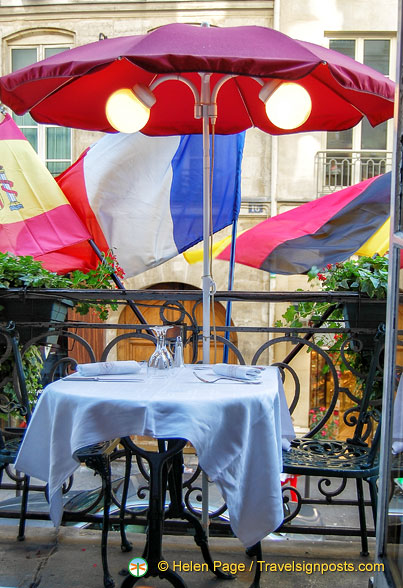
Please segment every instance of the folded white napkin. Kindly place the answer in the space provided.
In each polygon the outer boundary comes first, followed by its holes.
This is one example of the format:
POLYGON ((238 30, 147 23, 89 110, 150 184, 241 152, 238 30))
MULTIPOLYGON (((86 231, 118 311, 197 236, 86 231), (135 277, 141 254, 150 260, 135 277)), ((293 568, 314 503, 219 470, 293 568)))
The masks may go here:
POLYGON ((261 378, 261 369, 251 366, 233 365, 220 363, 212 366, 214 372, 219 375, 232 377, 240 379, 251 380, 256 380, 261 378))
POLYGON ((78 374, 85 377, 103 375, 110 375, 125 374, 136 373, 140 371, 141 367, 136 361, 132 360, 133 361, 118 361, 102 362, 82 364, 78 364, 76 369, 78 374))

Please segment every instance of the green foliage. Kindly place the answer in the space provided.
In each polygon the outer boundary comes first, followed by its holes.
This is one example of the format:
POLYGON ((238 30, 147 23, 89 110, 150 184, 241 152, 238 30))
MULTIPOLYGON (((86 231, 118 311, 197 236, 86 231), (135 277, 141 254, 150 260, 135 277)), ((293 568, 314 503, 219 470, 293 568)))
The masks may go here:
MULTIPOLYGON (((0 253, 0 288, 52 288, 67 289, 71 288, 78 289, 114 289, 115 285, 110 275, 114 271, 119 277, 123 278, 123 272, 112 255, 105 256, 97 268, 86 273, 78 270, 73 271, 69 276, 61 276, 44 268, 41 262, 36 260, 31 256, 17 256, 7 253, 0 253)), ((109 309, 117 310, 117 304, 111 300, 100 302, 77 302, 75 308, 80 314, 85 314, 93 307, 102 321, 107 319, 109 309)))
MULTIPOLYGON (((315 282, 325 291, 355 291, 371 298, 385 299, 387 295, 388 267, 388 256, 363 257, 348 260, 342 263, 329 264, 321 270, 315 267, 308 272, 308 278, 310 282, 315 282)), ((303 302, 288 307, 282 317, 285 321, 276 321, 276 327, 294 327, 313 326, 329 308, 332 303, 326 302, 303 302)), ((371 357, 371 353, 367 351, 356 351, 348 347, 344 352, 346 359, 353 369, 360 373, 365 374, 368 370, 371 357)), ((321 347, 326 346, 329 353, 339 355, 343 344, 347 340, 348 334, 339 333, 334 335, 333 342, 329 346, 329 336, 315 337, 315 342, 321 347)), ((339 328, 344 317, 342 308, 337 305, 326 321, 326 328, 339 328)), ((374 385, 374 397, 380 396, 382 389, 382 383, 379 379, 374 385)), ((349 369, 342 361, 339 368, 343 373, 349 369)), ((363 382, 362 378, 357 378, 357 388, 362 387, 363 382)), ((323 373, 329 370, 328 366, 325 366, 323 373)))
MULTIPOLYGON (((69 276, 61 276, 44 268, 41 262, 37 261, 31 256, 17 256, 7 253, 0 253, 0 289, 16 288, 101 289, 114 289, 115 285, 111 277, 113 271, 121 278, 123 278, 123 272, 112 255, 105 256, 97 268, 86 273, 77 270, 72 272, 69 276)), ((23 359, 23 367, 25 375, 29 401, 34 404, 41 389, 41 374, 43 367, 43 360, 38 346, 32 345, 25 353, 23 359)), ((11 403, 17 402, 17 398, 14 388, 12 379, 14 364, 14 360, 10 358, 0 365, 0 384, 4 394, 11 403)), ((117 302, 109 301, 100 302, 76 302, 75 309, 81 314, 85 314, 93 307, 102 320, 107 320, 109 308, 117 310, 117 302)), ((8 416, 0 411, 0 418, 4 419, 8 416)), ((19 416, 18 411, 11 411, 12 416, 19 416)))
POLYGON ((388 256, 365 257, 364 256, 357 259, 351 259, 342 263, 330 264, 320 272, 317 268, 312 268, 308 275, 310 280, 318 278, 321 283, 322 289, 328 291, 356 291, 367 295, 371 298, 385 299, 387 294, 388 268, 388 256))
MULTIPOLYGON (((31 345, 24 354, 22 361, 29 401, 32 409, 36 401, 39 393, 42 390, 41 375, 44 363, 39 347, 35 345, 31 345)), ((7 382, 2 386, 2 391, 10 403, 19 403, 12 379, 14 366, 14 359, 11 357, 0 364, 0 383, 7 382)), ((19 416, 19 412, 11 410, 9 414, 15 416, 19 416)), ((7 414, 0 412, 0 419, 7 419, 7 414)))
POLYGON ((49 288, 66 288, 71 287, 71 281, 67 278, 47 270, 43 267, 41 262, 37 261, 31 256, 16 256, 6 253, 0 253, 0 288, 38 287, 49 288))
MULTIPOLYGON (((82 288, 91 289, 114 289, 115 285, 111 277, 111 273, 115 273, 120 278, 124 278, 124 273, 118 264, 114 256, 108 254, 99 264, 95 270, 91 270, 86 273, 76 270, 71 275, 71 287, 78 289, 82 288)), ((108 309, 117 310, 118 306, 116 302, 112 301, 104 301, 100 303, 95 303, 81 302, 76 305, 75 310, 81 314, 86 314, 90 308, 94 308, 101 320, 106 320, 108 316, 108 309)))
MULTIPOLYGON (((355 291, 373 298, 385 299, 387 294, 388 266, 388 260, 387 256, 366 257, 364 256, 357 259, 351 259, 342 263, 330 264, 321 270, 315 267, 308 272, 309 282, 316 281, 323 291, 355 291)), ((282 316, 284 321, 277 321, 275 326, 301 327, 307 323, 311 325, 318 321, 332 303, 326 302, 304 302, 289 306, 282 316)), ((336 308, 327 320, 327 327, 339 327, 338 321, 343 318, 342 309, 336 308)))

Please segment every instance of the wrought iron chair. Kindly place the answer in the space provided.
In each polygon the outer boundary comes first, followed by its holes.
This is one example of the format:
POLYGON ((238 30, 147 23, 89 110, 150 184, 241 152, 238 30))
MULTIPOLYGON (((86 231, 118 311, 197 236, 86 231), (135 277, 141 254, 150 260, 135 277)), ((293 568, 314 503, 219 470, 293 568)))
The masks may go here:
MULTIPOLYGON (((25 380, 21 355, 19 349, 19 337, 18 333, 15 329, 14 323, 10 322, 7 327, 0 327, 0 344, 2 348, 2 353, 0 359, 0 364, 14 359, 14 376, 13 381, 17 399, 11 402, 4 394, 0 393, 0 410, 7 414, 11 410, 18 411, 28 425, 31 416, 31 412, 25 380)), ((25 432, 25 428, 15 428, 7 427, 3 430, 0 429, 0 487, 3 479, 3 474, 8 467, 14 464, 25 432)), ((16 482, 18 488, 22 484, 22 492, 20 518, 18 534, 17 539, 21 541, 24 539, 29 487, 29 476, 24 475, 21 481, 16 482)))
MULTIPOLYGON (((284 520, 281 531, 295 532, 297 525, 287 525, 300 511, 303 504, 337 505, 337 498, 345 488, 348 479, 355 479, 357 499, 352 501, 339 500, 339 504, 358 506, 362 555, 368 555, 368 534, 366 522, 363 480, 369 484, 370 501, 375 525, 376 519, 377 495, 377 480, 379 473, 378 453, 381 429, 380 425, 381 415, 371 399, 376 373, 380 365, 380 358, 384 343, 384 325, 381 325, 375 337, 373 353, 362 397, 357 405, 347 411, 344 417, 346 424, 353 427, 352 436, 344 441, 338 440, 312 438, 316 433, 320 432, 327 419, 325 418, 306 436, 293 441, 290 450, 283 452, 284 473, 294 475, 319 476, 318 488, 324 499, 303 498, 297 489, 284 486, 282 492, 293 492, 297 499, 296 506, 284 520), (333 478, 341 479, 341 485, 334 491, 324 489, 330 486, 333 478)), ((298 524, 298 528, 308 533, 326 534, 326 530, 315 527, 306 528, 298 524)), ((345 534, 359 534, 346 530, 345 534)))
MULTIPOLYGON (((126 463, 126 476, 130 475, 131 452, 125 447, 119 448, 121 440, 118 438, 111 440, 102 442, 95 445, 91 445, 78 449, 73 456, 81 463, 85 463, 86 466, 100 476, 101 480, 101 488, 98 498, 91 506, 92 509, 102 502, 102 509, 101 556, 103 572, 103 582, 105 588, 113 588, 115 583, 109 571, 107 551, 108 551, 108 535, 110 528, 110 509, 112 502, 116 503, 118 507, 122 507, 113 494, 111 462, 114 460, 124 456, 126 463)), ((124 553, 132 550, 132 544, 127 540, 124 523, 123 516, 120 521, 121 549, 124 553)), ((80 337, 67 331, 61 330, 58 334, 71 337, 77 342, 86 344, 80 337)), ((65 358, 62 362, 65 370, 70 365, 75 367, 76 361, 69 358, 65 358)), ((123 496, 122 502, 126 500, 126 496, 123 496)), ((95 361, 95 357, 91 358, 95 361)))
MULTIPOLYGON (((107 558, 107 540, 109 528, 109 512, 112 499, 111 460, 126 453, 125 449, 116 451, 120 438, 79 449, 75 454, 76 459, 85 464, 96 473, 100 475, 102 482, 101 490, 96 505, 103 501, 102 531, 101 540, 101 555, 104 577, 104 588, 112 588, 115 584, 109 572, 107 558)), ((23 366, 23 362, 19 345, 19 335, 13 322, 5 328, 0 326, 0 346, 2 346, 0 363, 14 359, 14 375, 13 382, 18 400, 11 402, 5 395, 0 393, 0 407, 4 412, 17 411, 24 417, 27 426, 31 417, 31 409, 29 401, 23 366)), ((15 463, 17 455, 25 433, 25 428, 6 427, 4 431, 0 429, 0 488, 2 483, 3 472, 15 463)), ((21 505, 18 537, 20 541, 24 540, 25 526, 27 515, 28 497, 30 486, 30 476, 24 475, 17 483, 17 488, 22 487, 21 505)), ((131 545, 126 538, 123 522, 121 526, 122 551, 131 551, 131 545)), ((45 333, 31 341, 38 344, 37 339, 41 339, 50 333, 45 333)), ((47 492, 47 487, 43 485, 34 489, 47 492)), ((71 482, 67 485, 66 492, 70 486, 71 482)))
MULTIPOLYGON (((102 533, 101 534, 101 555, 104 578, 104 588, 113 588, 115 583, 109 571, 107 553, 107 545, 109 529, 109 515, 112 502, 112 488, 111 461, 115 456, 114 454, 121 439, 115 439, 94 445, 81 448, 74 453, 77 460, 83 463, 101 477, 102 483, 101 491, 99 500, 103 499, 102 533)), ((125 528, 122 520, 120 525, 121 535, 121 549, 125 552, 131 551, 132 547, 131 543, 127 539, 125 533, 125 528)), ((129 453, 125 450, 117 453, 129 453)))

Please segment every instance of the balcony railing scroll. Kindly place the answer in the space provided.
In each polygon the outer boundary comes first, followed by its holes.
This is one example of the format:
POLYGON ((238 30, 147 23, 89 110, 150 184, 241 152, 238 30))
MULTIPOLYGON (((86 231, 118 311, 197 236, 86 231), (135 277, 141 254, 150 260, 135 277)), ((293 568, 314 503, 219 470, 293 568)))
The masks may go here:
MULTIPOLYGON (((304 433, 311 437, 323 430, 334 434, 334 415, 337 410, 339 421, 337 435, 346 436, 354 422, 354 413, 360 402, 359 381, 365 379, 365 362, 353 363, 351 357, 351 349, 365 354, 363 335, 375 335, 377 329, 345 324, 344 320, 330 324, 326 320, 313 325, 308 323, 300 327, 250 325, 254 305, 262 305, 307 302, 325 302, 337 306, 349 302, 360 304, 359 294, 352 292, 261 292, 223 291, 215 293, 215 300, 223 304, 232 301, 238 310, 233 316, 233 326, 215 325, 216 336, 212 335, 212 350, 215 338, 220 347, 228 345, 233 362, 244 364, 277 365, 281 372, 291 413, 305 423, 304 433), (301 412, 300 401, 309 409, 321 408, 321 421, 309 422, 308 414, 301 412), (329 346, 323 345, 324 335, 330 343, 343 339, 337 353, 329 351, 329 346), (247 305, 248 324, 242 324, 242 305, 247 305), (320 390, 321 380, 325 388, 320 390)), ((144 342, 149 346, 153 341, 147 326, 139 324, 133 314, 133 323, 79 321, 75 320, 23 322, 15 318, 17 329, 32 326, 43 329, 22 345, 23 356, 32 344, 39 345, 45 360, 45 383, 64 376, 74 370, 78 361, 104 361, 116 358, 123 343, 128 341, 135 342, 138 350, 144 342), (88 333, 95 334, 104 342, 102 351, 96 350, 88 340, 88 333)), ((151 305, 158 308, 161 322, 176 323, 175 328, 180 329, 185 347, 191 350, 188 355, 193 363, 200 361, 202 328, 196 319, 196 313, 184 310, 184 300, 201 305, 202 293, 196 290, 128 291, 115 290, 112 297, 123 308, 127 300, 134 300, 142 312, 151 305), (165 319, 169 309, 170 320, 165 319)), ((81 503, 71 479, 66 488, 64 523, 99 524, 101 515, 98 509, 100 503, 99 492, 93 489, 81 503)), ((10 297, 33 302, 46 298, 94 301, 111 300, 112 295, 110 290, 39 290, 35 291, 12 289, 0 292, 0 303, 10 297)), ((147 470, 139 458, 138 468, 133 475, 134 493, 132 503, 127 512, 127 521, 134 525, 145 526, 145 512, 147 501, 147 470)), ((191 511, 200 516, 200 472, 197 465, 184 481, 185 501, 191 511)), ((211 505, 211 535, 231 535, 225 515, 225 503, 211 505)), ((119 462, 124 452, 117 449, 114 461, 114 502, 118 508, 121 479, 119 462)), ((2 508, 0 487, 0 517, 19 518, 19 509, 2 508)), ((27 518, 36 519, 49 519, 46 510, 36 510, 31 506, 27 518)), ((370 400, 375 423, 379 416, 381 397, 370 400)), ((179 521, 168 526, 174 532, 187 532, 186 523, 179 521)), ((1 400, 6 394, 3 388, 0 398, 0 410, 5 414, 9 405, 1 400)), ((298 533, 298 508, 291 526, 298 533)), ((9 478, 18 484, 18 474, 10 470, 9 478)), ((369 421, 365 435, 369 440, 373 432, 369 421)), ((333 526, 328 529, 330 534, 344 534, 333 526)), ((18 386, 14 372, 11 376, 18 397, 18 386)), ((383 301, 371 300, 371 305, 380 305, 383 301)), ((382 371, 377 374, 381 390, 382 371)), ((337 494, 329 490, 328 501, 337 494)), ((119 514, 115 513, 111 518, 117 522, 119 514)), ((7 489, 12 486, 11 482, 6 484, 7 489)))

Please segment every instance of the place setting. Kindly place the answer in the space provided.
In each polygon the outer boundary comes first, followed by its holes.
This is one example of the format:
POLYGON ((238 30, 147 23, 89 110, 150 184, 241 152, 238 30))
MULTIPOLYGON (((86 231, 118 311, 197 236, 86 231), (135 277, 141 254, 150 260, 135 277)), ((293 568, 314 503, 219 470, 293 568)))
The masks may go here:
POLYGON ((219 363, 218 364, 210 365, 193 370, 194 376, 200 381, 204 383, 211 384, 221 381, 230 381, 245 384, 262 384, 262 379, 263 367, 234 365, 219 363), (200 375, 199 370, 208 370, 208 373, 200 375))
POLYGON ((133 360, 119 361, 99 362, 82 364, 77 364, 76 368, 76 372, 61 379, 67 382, 77 381, 82 382, 96 381, 97 382, 144 382, 144 378, 134 376, 139 375, 142 367, 141 364, 133 360))

